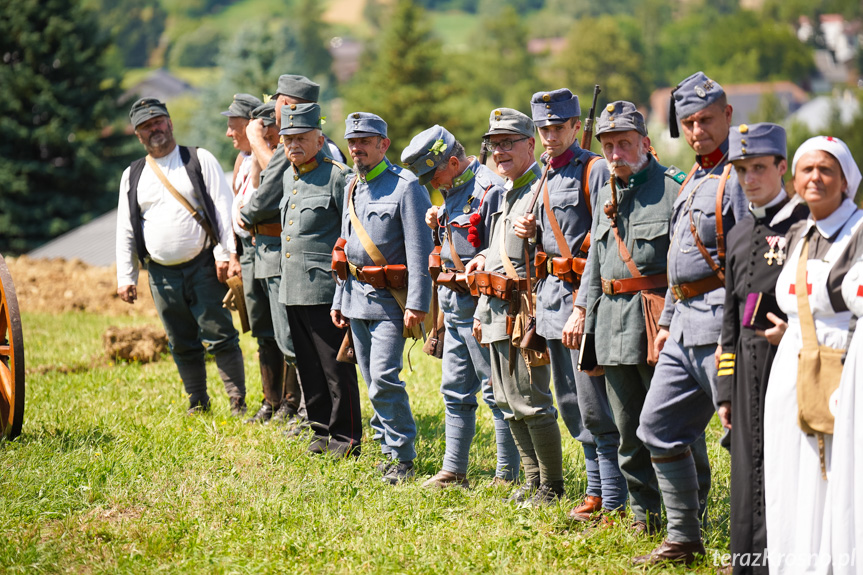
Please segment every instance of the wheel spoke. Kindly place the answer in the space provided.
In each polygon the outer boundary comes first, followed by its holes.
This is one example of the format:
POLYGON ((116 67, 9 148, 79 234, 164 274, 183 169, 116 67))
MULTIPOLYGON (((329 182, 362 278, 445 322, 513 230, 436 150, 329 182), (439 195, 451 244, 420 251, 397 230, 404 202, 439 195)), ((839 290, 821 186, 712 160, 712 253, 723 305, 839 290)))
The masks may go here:
POLYGON ((0 361, 0 393, 3 397, 4 403, 13 404, 14 398, 14 380, 13 375, 6 363, 0 361))
POLYGON ((0 344, 0 356, 4 356, 7 357, 11 356, 11 346, 7 344, 0 344))

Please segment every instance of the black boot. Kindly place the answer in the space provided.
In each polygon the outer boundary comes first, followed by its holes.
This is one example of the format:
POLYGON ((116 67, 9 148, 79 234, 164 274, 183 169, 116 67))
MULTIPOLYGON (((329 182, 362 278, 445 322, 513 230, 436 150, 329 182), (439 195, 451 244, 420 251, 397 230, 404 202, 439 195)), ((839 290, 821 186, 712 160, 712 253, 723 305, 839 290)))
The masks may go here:
POLYGON ((262 403, 260 408, 257 413, 250 418, 244 422, 250 424, 253 423, 265 423, 270 420, 273 416, 274 412, 272 405, 265 399, 262 403))

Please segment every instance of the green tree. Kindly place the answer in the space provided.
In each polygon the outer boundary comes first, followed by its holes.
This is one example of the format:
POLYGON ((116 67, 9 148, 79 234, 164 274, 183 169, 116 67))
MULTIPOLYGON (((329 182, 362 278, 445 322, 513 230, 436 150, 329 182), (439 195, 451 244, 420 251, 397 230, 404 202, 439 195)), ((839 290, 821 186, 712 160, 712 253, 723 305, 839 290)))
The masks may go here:
POLYGON ((142 67, 147 65, 151 53, 158 45, 165 27, 167 14, 158 0, 85 0, 85 6, 91 7, 98 13, 102 28, 109 30, 114 40, 114 44, 124 67, 142 67))
POLYGON ((129 137, 107 138, 115 121, 126 125, 116 103, 119 93, 119 79, 111 76, 103 55, 110 45, 109 37, 100 27, 96 13, 82 7, 78 0, 47 0, 38 3, 27 0, 5 0, 0 7, 0 129, 4 136, 0 142, 0 245, 0 251, 15 253, 25 252, 116 205, 120 171, 128 163, 129 137))
POLYGON ((624 16, 603 16, 599 18, 585 18, 578 21, 568 35, 566 48, 557 59, 553 68, 561 73, 565 85, 585 100, 591 95, 595 84, 601 84, 603 101, 628 100, 640 105, 646 104, 649 97, 650 83, 642 56, 642 50, 637 22, 632 18, 624 16))
POLYGON ((389 158, 396 161, 414 134, 434 124, 443 122, 442 103, 456 91, 444 81, 444 58, 440 42, 432 37, 422 9, 410 0, 398 0, 388 21, 381 32, 379 45, 369 47, 361 59, 360 68, 345 93, 345 112, 364 111, 378 114, 388 122, 388 134, 392 142, 389 158))

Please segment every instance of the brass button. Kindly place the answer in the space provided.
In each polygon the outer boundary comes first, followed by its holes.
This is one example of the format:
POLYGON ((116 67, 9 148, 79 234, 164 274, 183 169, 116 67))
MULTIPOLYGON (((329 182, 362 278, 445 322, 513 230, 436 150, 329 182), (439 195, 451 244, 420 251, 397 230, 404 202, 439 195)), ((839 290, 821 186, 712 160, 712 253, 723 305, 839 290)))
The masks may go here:
POLYGON ((288 234, 285 238, 287 242, 288 240, 288 243, 291 239, 291 238, 288 234))
POLYGON ((293 220, 289 220, 289 225, 293 225, 293 220))
MULTIPOLYGON (((299 176, 298 175, 294 175, 294 179, 295 181, 299 179, 299 176)), ((295 189, 293 193, 296 194, 296 190, 295 189)))
POLYGON ((296 205, 295 204, 291 204, 291 209, 295 209, 296 207, 296 205))
POLYGON ((286 258, 290 258, 291 256, 291 254, 290 253, 286 253, 285 256, 286 258))
POLYGON ((297 194, 297 190, 295 188, 292 192, 293 195, 296 195, 297 194))

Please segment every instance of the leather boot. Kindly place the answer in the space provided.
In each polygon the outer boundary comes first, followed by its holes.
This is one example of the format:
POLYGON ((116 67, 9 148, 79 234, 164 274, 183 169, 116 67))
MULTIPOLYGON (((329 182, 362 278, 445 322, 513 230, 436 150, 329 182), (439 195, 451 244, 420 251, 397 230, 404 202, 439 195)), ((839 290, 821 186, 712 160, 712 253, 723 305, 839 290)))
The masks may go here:
POLYGON ((455 473, 445 470, 441 470, 436 475, 425 481, 422 485, 424 487, 431 487, 442 488, 452 486, 458 486, 466 489, 469 488, 469 482, 464 473, 455 473))
POLYGON ((279 407, 284 391, 285 362, 282 353, 275 344, 271 345, 259 345, 259 363, 261 376, 262 388, 265 402, 269 404, 271 408, 270 415, 279 407))
POLYGON ((283 394, 283 400, 287 401, 294 411, 299 412, 302 399, 302 390, 299 379, 298 371, 296 366, 286 364, 287 367, 284 381, 283 394))
POLYGON ((265 399, 262 403, 260 409, 251 417, 245 420, 245 423, 249 424, 256 423, 265 423, 272 418, 274 411, 272 405, 265 399))
POLYGON ((573 520, 582 522, 591 520, 597 512, 599 512, 602 508, 602 498, 594 496, 586 495, 581 504, 580 504, 568 512, 568 517, 573 520))
POLYGON ((665 562, 684 564, 689 565, 696 561, 698 555, 705 555, 706 551, 701 540, 689 542, 673 542, 666 539, 660 546, 656 548, 648 555, 638 556, 633 559, 633 563, 637 565, 653 565, 665 562))

